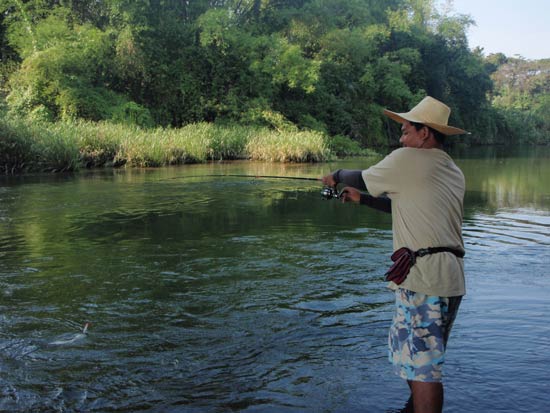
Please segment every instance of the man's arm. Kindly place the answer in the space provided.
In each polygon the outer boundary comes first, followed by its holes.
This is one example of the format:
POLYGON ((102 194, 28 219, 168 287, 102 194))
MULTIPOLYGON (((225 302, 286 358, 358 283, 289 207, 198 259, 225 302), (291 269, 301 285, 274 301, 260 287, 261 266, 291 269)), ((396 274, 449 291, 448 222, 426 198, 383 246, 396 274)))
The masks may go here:
POLYGON ((383 212, 391 213, 391 199, 387 197, 374 197, 369 194, 361 193, 360 196, 360 204, 365 205, 383 212))
POLYGON ((363 179, 361 170, 354 170, 340 169, 332 173, 332 175, 336 184, 340 183, 356 188, 360 190, 367 190, 364 179, 363 179))
MULTIPOLYGON (((347 186, 361 190, 367 190, 366 185, 362 175, 362 170, 351 170, 339 169, 323 179, 324 183, 330 186, 335 186, 340 183, 347 185, 347 186)), ((387 197, 374 197, 368 194, 361 193, 356 201, 357 196, 351 196, 351 191, 344 189, 344 192, 348 192, 349 196, 344 195, 343 200, 345 203, 348 199, 370 207, 386 213, 391 213, 391 200, 387 197)))

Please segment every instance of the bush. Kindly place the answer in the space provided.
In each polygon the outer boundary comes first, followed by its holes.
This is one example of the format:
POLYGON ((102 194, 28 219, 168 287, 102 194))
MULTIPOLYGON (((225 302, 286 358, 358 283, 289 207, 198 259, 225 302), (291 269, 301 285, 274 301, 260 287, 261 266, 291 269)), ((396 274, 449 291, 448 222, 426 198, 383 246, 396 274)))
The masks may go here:
POLYGON ((146 108, 134 102, 125 102, 113 108, 112 111, 111 120, 117 123, 132 124, 144 127, 152 127, 154 124, 150 111, 146 108))
POLYGON ((332 153, 339 157, 346 156, 354 156, 356 155, 369 156, 377 154, 371 150, 364 148, 362 148, 358 142, 351 139, 351 138, 341 135, 336 135, 328 139, 328 146, 332 153))

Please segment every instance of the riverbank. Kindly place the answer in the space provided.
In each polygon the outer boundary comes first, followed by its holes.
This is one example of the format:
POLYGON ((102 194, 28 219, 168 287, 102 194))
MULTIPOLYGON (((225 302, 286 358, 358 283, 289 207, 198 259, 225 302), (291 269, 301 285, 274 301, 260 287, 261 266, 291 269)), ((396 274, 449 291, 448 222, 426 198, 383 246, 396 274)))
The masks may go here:
POLYGON ((359 147, 357 143, 345 137, 330 137, 320 132, 295 130, 279 131, 267 128, 238 125, 219 125, 208 123, 191 124, 179 129, 161 128, 145 129, 132 125, 82 121, 47 123, 34 123, 21 119, 2 118, 0 122, 0 172, 7 174, 30 172, 58 172, 100 167, 151 167, 204 162, 214 160, 225 160, 246 159, 273 162, 323 162, 341 155, 365 155, 368 151, 359 147))

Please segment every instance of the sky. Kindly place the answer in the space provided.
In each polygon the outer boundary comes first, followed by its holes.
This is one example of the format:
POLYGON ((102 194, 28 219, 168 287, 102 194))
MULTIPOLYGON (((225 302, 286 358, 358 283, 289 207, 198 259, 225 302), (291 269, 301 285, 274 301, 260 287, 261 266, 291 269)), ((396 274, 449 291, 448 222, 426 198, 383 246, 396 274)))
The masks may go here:
POLYGON ((468 32, 469 45, 472 49, 478 46, 483 47, 485 55, 501 52, 510 57, 519 55, 527 59, 537 59, 550 58, 550 0, 453 0, 453 9, 455 13, 470 15, 476 21, 476 26, 471 26, 468 32))

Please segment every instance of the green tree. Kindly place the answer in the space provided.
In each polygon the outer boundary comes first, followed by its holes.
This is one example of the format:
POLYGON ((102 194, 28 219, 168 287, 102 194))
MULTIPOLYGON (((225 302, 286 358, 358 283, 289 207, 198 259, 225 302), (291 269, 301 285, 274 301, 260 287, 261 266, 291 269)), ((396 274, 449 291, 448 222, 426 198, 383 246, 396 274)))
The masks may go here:
POLYGON ((364 145, 396 144, 399 127, 382 116, 383 106, 405 111, 427 93, 453 106, 452 122, 474 132, 472 139, 476 142, 499 142, 505 134, 515 134, 518 121, 542 131, 547 124, 548 92, 547 66, 499 55, 484 57, 482 50, 469 50, 466 33, 473 22, 469 16, 454 14, 449 7, 441 9, 434 0, 93 0, 0 0, 0 85, 6 92, 10 113, 50 120, 77 118, 180 127, 189 123, 205 121, 257 123, 280 128, 318 129, 332 135, 345 135, 364 145))

